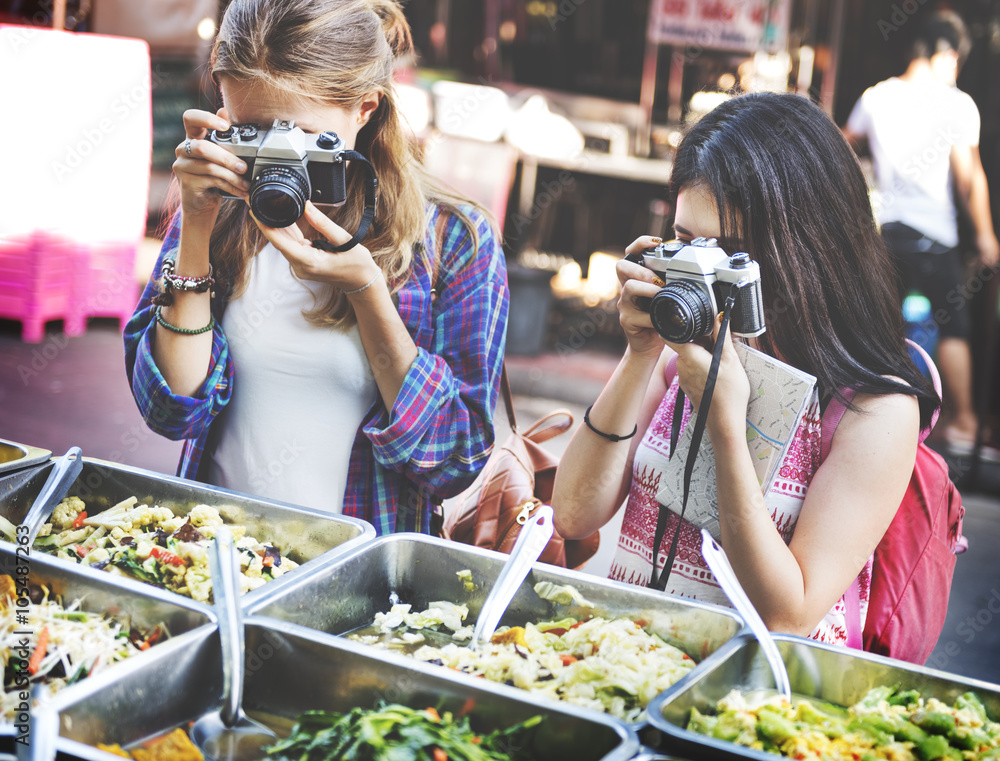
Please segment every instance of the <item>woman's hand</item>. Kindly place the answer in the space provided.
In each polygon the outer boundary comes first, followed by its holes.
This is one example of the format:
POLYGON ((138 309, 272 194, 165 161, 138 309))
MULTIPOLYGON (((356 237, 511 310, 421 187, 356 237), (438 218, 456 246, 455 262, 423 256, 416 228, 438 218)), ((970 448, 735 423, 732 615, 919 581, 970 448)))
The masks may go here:
MULTIPOLYGON (((750 394, 750 383, 734 347, 730 332, 727 325, 720 363, 707 421, 710 432, 715 431, 732 435, 745 436, 746 412, 750 394)), ((711 340, 707 336, 691 343, 665 343, 677 353, 677 373, 680 386, 696 411, 700 409, 713 355, 713 349, 721 328, 721 313, 717 318, 711 340)))
POLYGON ((206 139, 212 129, 224 130, 230 127, 230 121, 227 109, 220 109, 216 115, 197 109, 188 109, 183 115, 186 138, 175 150, 176 159, 172 167, 181 189, 181 207, 186 221, 204 221, 213 226, 224 193, 246 199, 250 183, 242 176, 247 170, 247 164, 221 146, 206 139))
MULTIPOLYGON (((282 254, 289 262, 294 273, 299 279, 329 283, 345 291, 353 291, 364 287, 382 273, 366 247, 360 244, 344 252, 332 253, 316 247, 306 238, 297 224, 284 228, 271 228, 253 217, 263 234, 282 254)), ((311 202, 307 202, 303 219, 307 222, 327 240, 335 246, 344 244, 353 236, 326 216, 311 202)))
MULTIPOLYGON (((663 350, 664 342, 652 325, 649 314, 649 302, 663 284, 653 271, 626 259, 617 262, 616 270, 622 289, 618 304, 621 325, 628 340, 630 350, 635 354, 659 357, 663 350)), ((643 235, 626 248, 626 256, 656 246, 661 239, 643 235)))

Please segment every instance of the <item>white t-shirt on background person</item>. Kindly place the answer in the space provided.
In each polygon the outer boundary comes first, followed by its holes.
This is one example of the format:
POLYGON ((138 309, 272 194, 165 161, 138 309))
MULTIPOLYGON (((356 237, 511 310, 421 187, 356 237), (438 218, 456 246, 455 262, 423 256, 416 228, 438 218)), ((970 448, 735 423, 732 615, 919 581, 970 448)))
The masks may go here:
POLYGON ((965 147, 979 145, 980 114, 972 98, 956 88, 933 80, 911 81, 893 77, 868 88, 855 105, 846 125, 849 132, 867 137, 874 165, 879 195, 877 212, 880 223, 902 222, 951 249, 958 244, 957 210, 954 203, 950 167, 950 153, 953 146, 965 147))

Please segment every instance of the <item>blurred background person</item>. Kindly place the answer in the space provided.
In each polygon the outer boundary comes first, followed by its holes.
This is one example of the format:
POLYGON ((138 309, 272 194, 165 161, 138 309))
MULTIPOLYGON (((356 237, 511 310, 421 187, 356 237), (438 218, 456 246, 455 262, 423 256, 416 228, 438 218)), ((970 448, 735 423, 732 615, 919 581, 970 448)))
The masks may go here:
POLYGON ((922 18, 910 48, 909 62, 904 73, 868 88, 854 106, 843 131, 856 148, 867 142, 874 166, 880 200, 879 219, 884 240, 894 257, 900 277, 901 299, 915 291, 928 298, 938 331, 937 362, 943 379, 945 422, 939 429, 948 453, 965 456, 973 451, 979 425, 973 404, 973 366, 969 338, 971 326, 970 303, 962 287, 965 276, 964 259, 959 244, 959 213, 964 213, 973 227, 978 258, 982 266, 995 267, 1000 248, 992 223, 987 182, 979 151, 980 113, 972 98, 956 87, 958 72, 972 45, 963 20, 953 12, 943 11, 922 18))

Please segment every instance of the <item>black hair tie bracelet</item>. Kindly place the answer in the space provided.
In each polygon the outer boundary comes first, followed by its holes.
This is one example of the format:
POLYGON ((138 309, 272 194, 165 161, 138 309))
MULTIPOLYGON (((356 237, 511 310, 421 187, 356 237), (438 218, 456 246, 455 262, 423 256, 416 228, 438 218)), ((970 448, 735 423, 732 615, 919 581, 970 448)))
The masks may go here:
POLYGON ((632 432, 626 435, 621 436, 614 434, 608 434, 597 429, 591 422, 589 418, 593 405, 592 405, 585 410, 584 421, 590 430, 596 434, 614 443, 632 438, 637 432, 637 423, 634 427, 632 432))

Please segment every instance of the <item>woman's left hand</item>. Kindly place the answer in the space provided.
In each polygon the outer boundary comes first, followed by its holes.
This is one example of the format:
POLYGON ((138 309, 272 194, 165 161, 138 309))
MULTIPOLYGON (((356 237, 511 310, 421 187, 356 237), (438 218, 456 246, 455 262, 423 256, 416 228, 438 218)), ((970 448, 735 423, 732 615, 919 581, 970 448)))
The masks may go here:
MULTIPOLYGON (((328 252, 314 246, 303 234, 297 224, 284 228, 271 228, 253 218, 264 235, 282 254, 290 263, 293 272, 299 279, 329 283, 344 291, 359 290, 381 274, 381 270, 374 261, 368 249, 360 243, 347 251, 336 253, 328 252)), ((322 213, 312 202, 307 202, 303 219, 332 244, 337 246, 347 242, 353 236, 322 213)))
MULTIPOLYGON (((750 394, 750 383, 734 347, 731 335, 727 327, 719 369, 709 411, 708 426, 712 429, 717 429, 721 426, 731 426, 730 434, 734 432, 745 435, 746 412, 750 394)), ((717 318, 711 340, 707 337, 688 343, 665 343, 677 353, 677 369, 679 384, 695 410, 700 409, 712 359, 712 351, 721 329, 721 315, 717 318)))

